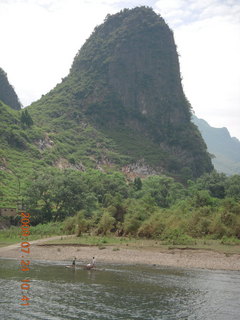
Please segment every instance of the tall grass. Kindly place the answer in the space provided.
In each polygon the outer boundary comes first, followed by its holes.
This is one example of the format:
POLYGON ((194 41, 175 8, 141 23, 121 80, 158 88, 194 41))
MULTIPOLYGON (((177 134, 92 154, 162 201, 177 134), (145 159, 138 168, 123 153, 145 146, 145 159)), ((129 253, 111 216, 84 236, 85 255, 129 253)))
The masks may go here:
MULTIPOLYGON (((59 223, 49 222, 51 223, 43 224, 39 224, 35 226, 30 227, 30 235, 27 240, 34 240, 42 238, 49 237, 57 235, 64 235, 63 227, 62 223, 58 222, 59 223)), ((12 226, 10 228, 6 229, 0 231, 0 244, 1 246, 22 241, 21 232, 22 232, 20 227, 12 226)))

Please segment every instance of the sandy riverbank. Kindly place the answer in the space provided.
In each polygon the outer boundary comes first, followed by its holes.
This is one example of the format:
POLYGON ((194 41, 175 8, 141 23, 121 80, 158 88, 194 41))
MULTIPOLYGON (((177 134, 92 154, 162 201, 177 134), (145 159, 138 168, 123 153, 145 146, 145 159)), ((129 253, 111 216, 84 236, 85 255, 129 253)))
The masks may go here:
MULTIPOLYGON (((106 248, 101 250, 96 246, 56 245, 44 245, 44 242, 50 239, 43 239, 41 240, 31 241, 31 249, 30 260, 49 260, 60 261, 62 260, 71 262, 75 255, 77 258, 77 263, 81 264, 89 262, 93 256, 96 257, 97 263, 111 263, 144 264, 192 268, 216 269, 223 270, 236 270, 240 271, 240 255, 238 254, 227 255, 223 253, 205 250, 194 250, 190 249, 186 250, 177 249, 167 250, 161 250, 157 248, 132 248, 122 247, 106 246, 106 248)), ((0 248, 0 257, 20 259, 21 254, 20 249, 20 244, 0 248)), ((52 239, 56 239, 59 237, 54 237, 52 239)))

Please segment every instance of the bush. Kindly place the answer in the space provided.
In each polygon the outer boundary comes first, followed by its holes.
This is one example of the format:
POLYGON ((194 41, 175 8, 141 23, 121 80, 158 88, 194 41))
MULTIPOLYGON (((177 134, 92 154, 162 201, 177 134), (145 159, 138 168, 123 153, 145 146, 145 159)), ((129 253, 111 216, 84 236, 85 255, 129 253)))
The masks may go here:
POLYGON ((209 227, 210 234, 212 234, 214 239, 221 239, 223 236, 228 235, 226 236, 231 236, 231 234, 229 234, 229 230, 228 229, 221 221, 221 218, 218 214, 213 220, 211 223, 209 227))
POLYGON ((108 233, 112 230, 114 226, 115 220, 110 214, 109 212, 105 211, 98 224, 97 231, 98 234, 106 235, 108 233))
POLYGON ((193 237, 201 237, 210 233, 209 229, 211 222, 210 218, 202 216, 199 215, 199 212, 195 212, 189 220, 188 220, 186 229, 187 233, 191 235, 193 237))
POLYGON ((228 227, 233 227, 236 223, 236 216, 233 214, 229 212, 225 211, 221 212, 221 222, 228 227))
POLYGON ((166 226, 162 219, 159 215, 155 214, 145 221, 142 224, 139 228, 138 231, 138 236, 143 237, 151 238, 152 237, 156 237, 160 236, 163 232, 166 226))
POLYGON ((64 221, 64 225, 63 230, 68 234, 74 234, 76 230, 76 218, 75 216, 73 217, 69 217, 64 221))
POLYGON ((83 232, 84 232, 88 231, 90 226, 90 221, 84 218, 84 213, 85 212, 81 211, 77 214, 75 221, 76 221, 76 225, 75 230, 76 228, 76 234, 78 238, 83 232))
POLYGON ((195 240, 191 237, 185 234, 179 229, 170 229, 165 231, 162 237, 163 240, 165 240, 167 244, 168 243, 174 245, 191 245, 195 244, 195 240))
POLYGON ((128 235, 126 234, 136 235, 138 230, 140 227, 142 223, 142 222, 137 215, 133 215, 127 214, 125 217, 123 224, 123 226, 124 234, 128 235))
POLYGON ((91 225, 91 221, 84 218, 84 212, 83 210, 79 212, 75 216, 66 218, 64 222, 64 226, 63 230, 69 234, 75 234, 79 237, 82 233, 88 231, 91 225))
POLYGON ((211 197, 209 191, 205 190, 200 190, 195 193, 192 199, 192 204, 195 208, 199 208, 207 206, 213 206, 215 202, 216 202, 214 198, 211 197))

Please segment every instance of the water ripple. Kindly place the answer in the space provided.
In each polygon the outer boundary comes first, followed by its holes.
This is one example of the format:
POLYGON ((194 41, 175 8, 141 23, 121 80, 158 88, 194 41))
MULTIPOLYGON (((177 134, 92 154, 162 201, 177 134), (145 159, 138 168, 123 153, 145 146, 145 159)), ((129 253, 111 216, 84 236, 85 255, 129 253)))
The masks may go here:
POLYGON ((28 307, 20 306, 21 291, 20 286, 22 275, 19 270, 17 261, 7 260, 0 260, 0 284, 1 292, 0 301, 1 307, 0 320, 66 320, 74 319, 83 320, 87 319, 100 320, 130 320, 134 319, 145 320, 238 320, 240 312, 239 300, 240 294, 240 272, 180 269, 139 266, 100 266, 99 270, 92 271, 80 270, 73 271, 65 268, 59 263, 46 262, 33 264, 29 275, 31 279, 31 288, 29 292, 32 304, 28 307))

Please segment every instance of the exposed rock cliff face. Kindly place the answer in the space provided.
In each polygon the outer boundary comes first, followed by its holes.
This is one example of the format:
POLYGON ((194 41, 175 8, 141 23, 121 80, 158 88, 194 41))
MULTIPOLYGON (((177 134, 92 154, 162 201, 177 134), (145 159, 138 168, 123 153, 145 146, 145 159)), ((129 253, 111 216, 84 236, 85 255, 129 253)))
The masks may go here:
POLYGON ((160 173, 159 171, 157 172, 152 168, 148 165, 147 166, 144 162, 140 160, 135 163, 130 164, 125 166, 122 168, 122 172, 129 178, 133 180, 135 179, 133 178, 139 177, 144 178, 152 175, 156 175, 160 173))
POLYGON ((19 110, 21 109, 21 103, 20 103, 16 93, 15 92, 13 88, 10 84, 8 80, 7 75, 4 71, 4 70, 0 68, 0 100, 12 108, 12 109, 19 110))
POLYGON ((197 128, 190 121, 191 115, 190 106, 184 95, 181 83, 178 58, 172 32, 162 18, 149 8, 139 7, 131 10, 126 9, 117 14, 107 16, 104 23, 96 28, 93 33, 83 46, 75 58, 69 75, 63 82, 36 104, 31 107, 32 114, 37 118, 45 111, 49 117, 44 121, 49 123, 54 119, 64 118, 75 125, 84 122, 88 122, 106 137, 112 140, 115 147, 114 151, 129 158, 127 165, 141 160, 159 173, 165 172, 177 176, 185 175, 195 177, 212 170, 211 160, 206 150, 206 146, 197 128))

